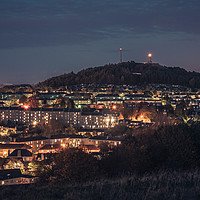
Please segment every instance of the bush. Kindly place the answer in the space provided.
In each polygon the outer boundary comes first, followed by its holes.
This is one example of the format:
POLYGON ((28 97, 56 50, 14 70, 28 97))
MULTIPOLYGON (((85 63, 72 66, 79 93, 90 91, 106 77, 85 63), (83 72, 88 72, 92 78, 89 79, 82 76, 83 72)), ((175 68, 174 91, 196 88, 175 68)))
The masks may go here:
POLYGON ((58 154, 54 157, 54 163, 52 171, 53 171, 53 177, 51 177, 51 181, 55 183, 78 183, 87 181, 95 179, 98 175, 98 164, 95 158, 79 149, 71 148, 73 149, 67 149, 58 154))
POLYGON ((118 147, 107 157, 102 160, 102 164, 104 169, 108 176, 114 176, 124 174, 137 173, 141 173, 148 172, 154 170, 158 170, 162 168, 175 169, 187 169, 199 166, 199 162, 200 158, 198 153, 200 149, 199 146, 200 142, 199 135, 196 131, 196 133, 191 134, 191 130, 198 130, 197 128, 187 126, 182 124, 177 126, 163 126, 156 130, 152 129, 153 130, 146 129, 141 133, 133 136, 131 135, 127 136, 122 142, 122 145, 118 147))

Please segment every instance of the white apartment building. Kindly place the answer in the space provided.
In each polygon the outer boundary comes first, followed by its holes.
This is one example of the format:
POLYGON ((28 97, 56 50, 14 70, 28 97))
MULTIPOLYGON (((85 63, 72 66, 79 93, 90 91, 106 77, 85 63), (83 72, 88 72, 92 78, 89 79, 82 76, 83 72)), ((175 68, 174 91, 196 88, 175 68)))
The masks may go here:
POLYGON ((90 113, 82 113, 80 110, 76 109, 71 110, 65 109, 37 108, 28 109, 11 107, 2 107, 4 108, 0 108, 0 121, 4 121, 21 122, 25 124, 29 124, 36 125, 39 123, 43 123, 48 124, 50 120, 54 119, 55 120, 62 120, 67 126, 67 124, 71 124, 76 127, 81 127, 89 129, 99 129, 113 127, 117 124, 119 123, 119 114, 114 113, 110 114, 104 114, 96 112, 90 113))

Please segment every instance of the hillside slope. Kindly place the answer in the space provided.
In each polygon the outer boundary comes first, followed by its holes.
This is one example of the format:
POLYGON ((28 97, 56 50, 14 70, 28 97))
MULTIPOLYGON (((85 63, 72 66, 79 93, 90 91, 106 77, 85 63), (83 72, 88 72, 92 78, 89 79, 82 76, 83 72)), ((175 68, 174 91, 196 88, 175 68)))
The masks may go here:
POLYGON ((67 185, 63 184, 62 186, 50 185, 43 186, 40 182, 36 185, 28 186, 29 185, 19 186, 2 186, 0 193, 0 200, 9 200, 13 199, 18 200, 58 200, 68 200, 66 199, 75 200, 84 200, 88 199, 93 200, 103 199, 110 200, 116 199, 117 200, 131 200, 135 199, 140 200, 148 199, 155 200, 168 200, 166 199, 175 200, 192 200, 199 199, 200 195, 200 189, 199 191, 200 183, 199 177, 200 173, 199 170, 190 170, 192 171, 178 172, 161 171, 154 174, 148 174, 141 176, 136 176, 124 177, 113 180, 104 180, 91 182, 86 184, 72 185, 67 185))
POLYGON ((150 64, 136 63, 132 61, 131 62, 127 62, 116 64, 111 64, 99 67, 89 68, 82 70, 77 73, 73 73, 73 72, 55 77, 50 78, 44 81, 37 84, 36 87, 44 88, 47 87, 56 87, 72 85, 83 84, 117 84, 136 85, 152 83, 169 84, 179 85, 186 86, 194 88, 200 88, 200 73, 194 72, 188 72, 184 69, 177 67, 170 67, 162 66, 158 64, 150 64))

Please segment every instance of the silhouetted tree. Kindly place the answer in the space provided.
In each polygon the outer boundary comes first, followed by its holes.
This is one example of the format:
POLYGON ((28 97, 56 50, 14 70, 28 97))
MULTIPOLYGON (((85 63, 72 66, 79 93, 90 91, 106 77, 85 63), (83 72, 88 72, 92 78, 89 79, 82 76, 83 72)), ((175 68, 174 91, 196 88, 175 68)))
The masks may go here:
POLYGON ((98 165, 96 159, 89 154, 86 153, 79 149, 73 149, 67 149, 56 155, 55 156, 54 160, 53 173, 53 177, 52 181, 56 183, 73 183, 89 181, 90 180, 94 180, 98 175, 98 165))
POLYGON ((19 100, 19 104, 25 104, 27 101, 27 97, 24 95, 22 95, 19 100))

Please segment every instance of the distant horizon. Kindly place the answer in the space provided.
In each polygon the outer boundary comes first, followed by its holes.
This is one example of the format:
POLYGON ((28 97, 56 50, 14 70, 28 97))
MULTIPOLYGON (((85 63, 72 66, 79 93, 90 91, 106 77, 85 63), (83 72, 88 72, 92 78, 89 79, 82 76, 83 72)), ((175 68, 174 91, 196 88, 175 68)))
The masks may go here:
POLYGON ((0 65, 1 69, 0 78, 0 83, 11 83, 15 84, 26 83, 34 84, 47 78, 72 71, 77 72, 86 67, 103 65, 106 63, 117 63, 120 59, 120 48, 123 48, 123 61, 135 59, 139 62, 146 62, 148 53, 152 53, 154 62, 164 64, 167 66, 177 66, 185 69, 189 71, 200 71, 199 67, 200 37, 200 27, 197 23, 200 17, 200 1, 196 0, 133 0, 103 0, 99 1, 87 0, 84 1, 60 0, 0 0, 0 6, 1 10, 0 15, 0 65))
MULTIPOLYGON (((65 72, 55 75, 50 76, 43 80, 39 80, 38 82, 32 83, 25 82, 13 83, 10 82, 0 83, 0 86, 18 85, 23 85, 23 84, 27 85, 25 84, 30 85, 35 85, 39 83, 40 82, 42 82, 53 77, 56 77, 61 75, 66 74, 73 72, 76 74, 81 71, 89 68, 101 67, 106 65, 115 64, 120 64, 120 62, 116 63, 107 63, 103 65, 93 66, 91 66, 85 67, 77 71, 73 71, 73 70, 69 72, 65 72)), ((187 71, 188 72, 193 72, 193 71, 197 73, 200 73, 200 72, 192 70, 188 70, 180 66, 169 66, 165 65, 155 62, 151 63, 154 64, 158 64, 162 66, 169 67, 178 67, 183 69, 187 71)), ((130 61, 124 61, 121 63, 131 62, 135 62, 137 64, 145 64, 148 62, 137 62, 133 60, 128 60, 130 61)))

